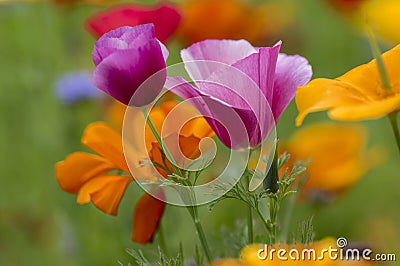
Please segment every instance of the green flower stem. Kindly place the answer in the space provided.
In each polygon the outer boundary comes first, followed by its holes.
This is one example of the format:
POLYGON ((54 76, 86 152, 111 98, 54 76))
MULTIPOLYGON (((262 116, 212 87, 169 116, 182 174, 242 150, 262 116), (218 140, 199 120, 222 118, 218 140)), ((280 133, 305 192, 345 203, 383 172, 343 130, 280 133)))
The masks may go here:
POLYGON ((267 222, 264 218, 262 214, 257 207, 256 210, 255 208, 257 214, 262 222, 268 234, 272 233, 271 232, 271 229, 268 223, 267 222))
POLYGON ((283 242, 286 242, 287 240, 288 235, 289 231, 290 223, 292 216, 295 202, 297 198, 295 195, 293 195, 289 197, 288 204, 286 208, 285 214, 283 219, 283 223, 284 223, 282 227, 280 238, 283 242))
POLYGON ((277 217, 279 208, 279 204, 277 199, 271 197, 270 200, 270 204, 269 208, 270 212, 270 228, 271 226, 270 238, 271 244, 275 244, 276 243, 277 235, 277 217))
POLYGON ((394 112, 388 115, 388 116, 393 130, 396 141, 398 147, 399 153, 400 151, 400 134, 397 119, 397 112, 394 112))
MULTIPOLYGON (((248 214, 247 218, 248 226, 248 244, 254 243, 253 242, 254 237, 253 226, 253 219, 252 208, 249 204, 248 206, 248 211, 247 209, 248 214)), ((247 186, 246 187, 248 190, 250 182, 250 177, 248 174, 245 179, 246 179, 247 183, 246 181, 247 186)), ((250 155, 251 157, 251 152, 250 155)))
POLYGON ((194 224, 201 244, 205 254, 208 262, 211 263, 213 259, 207 242, 204 231, 199 218, 198 215, 198 207, 196 206, 187 206, 187 208, 192 218, 194 224))
POLYGON ((182 175, 180 170, 176 165, 168 149, 163 143, 162 139, 154 125, 150 118, 149 114, 148 116, 144 111, 143 114, 146 118, 146 114, 147 116, 147 118, 146 119, 149 126, 158 143, 168 159, 171 163, 174 173, 181 176, 182 175))
POLYGON ((161 248, 164 253, 164 254, 168 254, 167 246, 165 240, 163 229, 163 227, 161 223, 160 222, 158 229, 158 241, 161 248))
POLYGON ((379 73, 381 80, 381 82, 385 90, 391 91, 391 87, 389 78, 384 62, 382 58, 381 51, 378 44, 375 36, 370 27, 367 27, 367 31, 369 38, 371 48, 373 55, 376 60, 376 62, 379 73))
POLYGON ((254 237, 253 230, 253 220, 252 209, 249 205, 248 208, 248 244, 252 244, 253 242, 254 237))

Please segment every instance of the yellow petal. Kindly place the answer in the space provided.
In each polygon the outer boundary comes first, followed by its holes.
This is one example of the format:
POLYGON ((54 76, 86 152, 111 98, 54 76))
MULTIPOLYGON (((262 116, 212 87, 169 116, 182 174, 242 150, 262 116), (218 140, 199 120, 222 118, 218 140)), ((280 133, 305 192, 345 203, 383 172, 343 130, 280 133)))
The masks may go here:
POLYGON ((118 211, 118 207, 121 200, 129 183, 133 180, 131 177, 123 176, 100 176, 91 179, 85 183, 79 191, 77 201, 78 203, 83 204, 92 201, 95 206, 99 209, 108 214, 117 215, 118 211))
POLYGON ((390 92, 382 86, 375 59, 368 63, 357 67, 335 80, 325 79, 315 79, 303 87, 299 87, 296 93, 296 102, 299 112, 296 122, 297 127, 301 124, 308 113, 326 110, 330 110, 329 115, 332 119, 348 121, 379 118, 392 112, 400 110, 400 102, 399 98, 400 92, 400 44, 382 55, 388 74, 391 86, 390 92))
POLYGON ((130 172, 126 163, 122 145, 122 138, 120 134, 103 122, 96 122, 87 126, 85 130, 81 140, 83 144, 91 149, 111 162, 120 169, 128 173, 130 172))
POLYGON ((81 152, 76 152, 71 154, 63 161, 59 162, 55 165, 56 177, 58 182, 62 189, 70 193, 77 193, 82 186, 86 182, 90 179, 99 175, 104 174, 109 171, 115 169, 115 165, 110 162, 104 158, 99 156, 81 152))
POLYGON ((371 101, 366 103, 362 103, 348 106, 341 106, 333 109, 328 112, 328 114, 331 119, 345 121, 357 121, 371 119, 377 119, 382 117, 395 111, 400 110, 400 93, 395 95, 381 100, 371 101))

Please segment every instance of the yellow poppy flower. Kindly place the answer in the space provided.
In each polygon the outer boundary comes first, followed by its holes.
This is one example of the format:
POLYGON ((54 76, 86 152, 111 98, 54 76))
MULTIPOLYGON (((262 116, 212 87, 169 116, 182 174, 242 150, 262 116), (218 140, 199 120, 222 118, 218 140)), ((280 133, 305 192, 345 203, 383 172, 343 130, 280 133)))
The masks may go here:
MULTIPOLYGON (((109 215, 117 215, 119 204, 129 183, 134 180, 130 175, 129 167, 126 163, 122 143, 122 135, 103 122, 96 122, 87 127, 82 138, 82 143, 99 155, 80 152, 73 153, 63 160, 55 165, 56 178, 61 188, 67 192, 78 195, 77 202, 81 204, 91 202, 98 208, 109 215), (121 174, 108 174, 116 170, 121 174)), ((133 217, 133 229, 132 240, 142 244, 151 242, 164 210, 165 203, 145 193, 136 205, 133 217)), ((183 154, 190 159, 196 158, 200 153, 198 144, 202 138, 212 136, 213 132, 203 118, 196 118, 186 124, 178 134, 180 147, 183 154)), ((150 115, 159 133, 168 114, 178 102, 165 102, 159 107, 152 110, 150 115)), ((154 163, 163 164, 160 148, 150 130, 146 128, 145 137, 147 150, 150 158, 154 163)), ((141 160, 140 156, 128 151, 138 166, 141 160)), ((149 173, 145 173, 147 167, 143 167, 143 178, 151 178, 149 173)), ((160 198, 164 197, 161 188, 158 192, 160 198)), ((166 177, 166 173, 158 169, 160 173, 166 177)))
MULTIPOLYGON (((306 172, 308 177, 302 191, 302 195, 311 195, 315 192, 325 192, 331 195, 341 192, 355 184, 369 169, 377 165, 382 159, 382 152, 375 148, 366 151, 367 134, 363 127, 357 125, 324 123, 320 123, 307 126, 300 129, 293 134, 290 139, 281 145, 280 150, 287 151, 292 156, 288 163, 289 170, 295 161, 309 161, 306 172)), ((285 168, 284 166, 281 171, 285 168)))
POLYGON ((306 85, 298 88, 296 95, 296 102, 299 114, 296 120, 296 125, 300 126, 307 115, 312 112, 327 110, 330 118, 335 120, 350 121, 354 121, 370 119, 376 119, 389 114, 400 110, 400 44, 382 55, 383 60, 387 70, 391 86, 391 90, 385 89, 381 82, 379 73, 375 59, 368 63, 357 67, 348 72, 342 76, 335 79, 329 79, 321 78, 315 79, 306 85))

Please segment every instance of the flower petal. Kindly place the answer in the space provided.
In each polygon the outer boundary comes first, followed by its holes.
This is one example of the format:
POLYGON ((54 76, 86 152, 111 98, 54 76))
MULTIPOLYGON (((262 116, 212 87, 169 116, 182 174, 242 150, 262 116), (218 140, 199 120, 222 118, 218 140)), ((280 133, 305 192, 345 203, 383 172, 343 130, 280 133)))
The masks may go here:
POLYGON ((111 162, 119 169, 129 173, 129 169, 126 163, 123 150, 122 143, 122 138, 120 134, 103 122, 96 122, 87 126, 85 130, 81 140, 83 144, 91 149, 111 162))
POLYGON ((85 28, 97 38, 110 31, 123 26, 135 26, 141 24, 154 23, 157 37, 162 42, 166 41, 170 35, 174 33, 180 21, 180 15, 174 7, 165 4, 163 4, 158 7, 150 10, 147 6, 133 5, 125 5, 112 8, 104 12, 100 12, 95 14, 85 21, 85 28))
POLYGON ((300 126, 307 113, 325 110, 331 110, 329 114, 331 118, 341 120, 350 120, 375 119, 400 109, 398 96, 400 92, 400 44, 382 55, 387 71, 391 86, 390 92, 383 87, 380 78, 375 59, 368 63, 357 67, 348 72, 335 80, 325 79, 317 79, 312 81, 306 85, 298 88, 296 95, 296 103, 299 111, 299 115, 296 119, 296 124, 300 126))
POLYGON ((299 112, 299 114, 296 119, 296 125, 300 126, 308 113, 331 109, 340 106, 352 106, 367 102, 366 97, 355 87, 352 84, 335 80, 318 78, 312 81, 306 85, 297 89, 295 101, 299 112))
MULTIPOLYGON (((258 52, 250 55, 244 58, 232 65, 244 73, 253 80, 258 87, 262 92, 266 98, 269 103, 272 103, 273 95, 274 76, 279 52, 281 46, 281 42, 278 42, 275 46, 271 47, 267 47, 259 48, 258 52)), ((244 91, 239 95, 248 95, 244 91)), ((239 86, 245 89, 246 89, 246 86, 239 86)))
POLYGON ((66 191, 70 193, 77 193, 81 188, 88 180, 97 176, 105 173, 116 168, 115 165, 106 159, 99 156, 86 153, 82 152, 76 152, 69 155, 64 161, 58 162, 55 166, 56 178, 61 188, 66 191))
POLYGON ((251 44, 244 40, 240 40, 236 41, 232 40, 204 40, 206 41, 199 42, 192 45, 188 48, 181 51, 181 56, 189 75, 193 81, 201 81, 205 80, 216 70, 224 67, 224 65, 231 65, 237 61, 257 51, 251 44), (223 64, 214 63, 216 62, 222 63, 223 64), (192 61, 198 61, 196 62, 191 62, 192 61))
POLYGON ((108 214, 113 215, 117 215, 118 211, 119 204, 125 192, 128 185, 133 179, 127 176, 100 176, 95 178, 94 178, 85 183, 79 191, 77 201, 78 203, 83 204, 92 201, 95 206, 99 209, 108 214))
POLYGON ((277 121, 283 112, 295 96, 297 87, 302 86, 309 82, 312 76, 312 69, 307 60, 299 55, 290 56, 283 54, 279 54, 276 67, 275 74, 273 89, 273 98, 271 102, 271 106, 274 116, 277 121))
MULTIPOLYGON (((93 82, 97 87, 123 103, 128 105, 132 97, 142 83, 155 73, 166 68, 164 57, 159 42, 155 39, 147 39, 147 41, 139 44, 133 48, 115 51, 100 62, 97 66, 93 73, 93 82)), ((145 84, 146 88, 141 88, 140 93, 135 95, 138 102, 134 105, 144 105, 152 101, 158 94, 164 85, 166 73, 162 72, 145 84)))
MULTIPOLYGON (((155 198, 148 194, 146 194, 141 197, 139 201, 136 205, 135 210, 133 216, 133 226, 132 241, 143 244, 151 242, 155 233, 157 229, 165 208, 165 203, 155 198)), ((163 191, 159 190, 158 192, 160 196, 164 195, 163 191)))
POLYGON ((107 33, 103 36, 95 43, 94 48, 92 54, 93 60, 96 66, 104 59, 114 52, 121 49, 129 49, 129 48, 139 44, 147 39, 154 39, 155 35, 154 26, 151 24, 145 24, 143 25, 139 25, 135 27, 131 27, 124 25, 123 27, 117 28, 107 33))
POLYGON ((358 104, 349 106, 342 106, 331 109, 328 114, 331 119, 346 121, 356 121, 370 119, 377 119, 382 117, 395 111, 400 110, 400 94, 396 94, 391 97, 380 100, 363 103, 358 104))
MULTIPOLYGON (((193 104, 204 117, 219 138, 227 147, 234 148, 239 148, 248 145, 257 124, 256 118, 254 114, 251 110, 244 108, 236 108, 218 99, 206 94, 199 89, 186 82, 183 78, 179 77, 174 78, 168 77, 165 87, 182 98, 188 103, 193 104)), ((212 84, 205 82, 206 86, 211 86, 207 89, 211 91, 210 87, 213 86, 216 88, 222 88, 223 86, 216 84, 212 84)), ((241 106, 241 103, 233 102, 239 106, 241 106)))

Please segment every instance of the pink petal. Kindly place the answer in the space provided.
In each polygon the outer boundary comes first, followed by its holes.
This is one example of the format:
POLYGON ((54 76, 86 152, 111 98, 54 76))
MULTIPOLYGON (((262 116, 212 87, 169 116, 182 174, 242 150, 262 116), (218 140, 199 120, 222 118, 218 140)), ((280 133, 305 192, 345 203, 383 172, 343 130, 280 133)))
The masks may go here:
POLYGON ((206 41, 199 42, 192 45, 188 48, 181 51, 181 56, 187 71, 193 81, 208 79, 211 73, 224 66, 224 64, 230 65, 243 58, 251 54, 256 52, 256 50, 251 44, 244 40, 240 40, 236 41, 232 40, 204 40, 206 41), (195 64, 186 65, 186 63, 190 61, 197 61, 200 60, 206 60, 195 64), (222 64, 209 63, 205 61, 221 62, 222 64))
POLYGON ((273 93, 272 108, 276 121, 278 120, 282 113, 286 108, 294 97, 298 86, 302 86, 309 82, 312 76, 312 68, 306 59, 298 55, 289 56, 285 54, 279 54, 275 74, 273 93))

